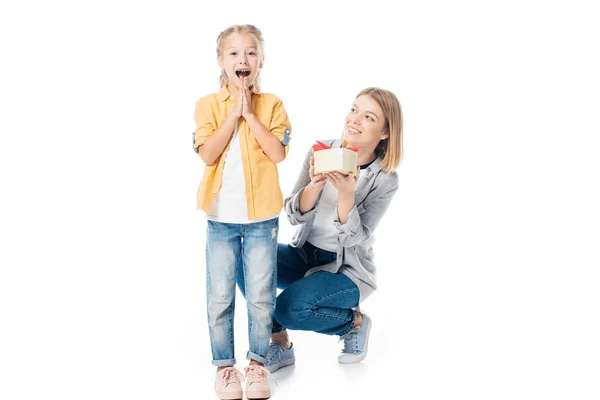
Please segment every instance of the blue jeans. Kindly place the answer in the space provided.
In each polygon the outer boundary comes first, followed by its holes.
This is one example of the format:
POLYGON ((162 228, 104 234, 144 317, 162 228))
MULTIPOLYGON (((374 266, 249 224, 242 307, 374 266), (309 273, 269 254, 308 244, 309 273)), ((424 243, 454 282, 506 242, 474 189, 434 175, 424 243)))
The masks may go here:
POLYGON ((207 308, 209 331, 214 366, 233 366, 236 362, 234 355, 234 319, 236 272, 240 270, 243 276, 239 281, 247 294, 248 326, 250 348, 246 358, 265 364, 267 349, 269 344, 276 296, 276 272, 277 242, 279 218, 248 224, 233 224, 208 221, 206 250, 207 274, 207 308))
MULTIPOLYGON (((359 290, 355 283, 344 274, 322 271, 303 277, 310 268, 336 261, 336 253, 319 249, 307 241, 301 250, 286 244, 279 244, 277 250, 277 280, 278 288, 283 290, 277 298, 273 326, 273 332, 279 332, 285 329, 312 331, 332 335, 343 335, 351 330, 354 324, 354 314, 352 308, 358 305, 360 295, 359 290), (305 261, 301 251, 307 256, 305 261)), ((244 280, 243 271, 238 270, 238 285, 245 296, 243 286, 244 280)))

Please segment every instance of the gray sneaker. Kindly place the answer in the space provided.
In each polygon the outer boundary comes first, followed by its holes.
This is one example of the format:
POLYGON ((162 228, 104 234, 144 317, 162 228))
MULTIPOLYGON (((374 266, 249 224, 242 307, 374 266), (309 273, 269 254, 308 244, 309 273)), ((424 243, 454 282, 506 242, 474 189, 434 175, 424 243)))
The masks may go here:
POLYGON ((287 349, 281 344, 277 342, 271 342, 269 345, 266 358, 267 358, 267 362, 266 367, 269 372, 274 372, 278 370, 283 367, 291 365, 295 363, 295 359, 293 343, 289 349, 287 349))
POLYGON ((371 320, 367 315, 363 313, 363 321, 360 327, 355 328, 345 335, 340 338, 340 341, 344 339, 344 347, 342 351, 338 356, 339 363, 349 364, 352 363, 357 363, 361 361, 366 357, 368 349, 368 342, 370 330, 372 325, 371 320))

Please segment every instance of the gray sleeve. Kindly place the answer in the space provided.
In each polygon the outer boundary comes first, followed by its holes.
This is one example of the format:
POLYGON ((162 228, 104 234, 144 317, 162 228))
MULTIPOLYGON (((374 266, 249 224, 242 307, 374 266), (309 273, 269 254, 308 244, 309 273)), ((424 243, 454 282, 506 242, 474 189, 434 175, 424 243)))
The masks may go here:
POLYGON ((394 195, 398 189, 398 183, 397 178, 393 178, 390 183, 383 188, 374 189, 367 197, 365 204, 360 207, 365 209, 361 214, 355 204, 350 211, 346 223, 342 224, 339 220, 336 207, 336 217, 334 224, 338 230, 338 236, 340 244, 344 247, 352 247, 363 243, 369 240, 388 208, 394 195), (367 198, 375 195, 373 199, 367 202, 367 198))
POLYGON ((308 152, 299 175, 292 191, 292 194, 285 199, 284 204, 284 208, 290 224, 295 225, 302 224, 314 217, 315 209, 314 208, 303 214, 299 211, 300 205, 300 199, 305 188, 311 181, 309 172, 310 166, 310 158, 312 155, 312 146, 308 152))

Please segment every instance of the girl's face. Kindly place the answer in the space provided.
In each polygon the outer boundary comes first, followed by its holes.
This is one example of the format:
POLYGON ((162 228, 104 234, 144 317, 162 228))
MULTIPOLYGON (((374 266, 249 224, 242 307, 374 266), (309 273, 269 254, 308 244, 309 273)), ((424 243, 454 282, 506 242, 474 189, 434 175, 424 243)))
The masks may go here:
POLYGON ((374 149, 381 140, 387 138, 388 134, 385 130, 385 119, 382 111, 378 104, 367 95, 361 95, 355 101, 346 118, 346 123, 344 131, 344 138, 347 143, 353 147, 357 147, 361 146, 370 149, 374 149))
POLYGON ((223 41, 222 56, 218 56, 219 67, 225 70, 229 80, 229 84, 238 88, 241 86, 242 78, 244 76, 247 88, 253 83, 256 76, 263 65, 255 37, 251 34, 245 33, 232 33, 223 41))

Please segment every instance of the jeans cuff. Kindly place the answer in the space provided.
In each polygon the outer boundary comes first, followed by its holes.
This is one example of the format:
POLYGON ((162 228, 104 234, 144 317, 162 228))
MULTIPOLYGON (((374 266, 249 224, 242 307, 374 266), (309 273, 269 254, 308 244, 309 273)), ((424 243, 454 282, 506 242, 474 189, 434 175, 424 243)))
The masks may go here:
POLYGON ((352 317, 350 321, 349 322, 349 327, 345 329, 340 333, 336 334, 339 335, 341 337, 343 337, 354 329, 354 325, 356 317, 356 314, 351 309, 352 313, 352 317))
POLYGON ((212 364, 215 366, 219 367, 223 367, 234 366, 236 363, 236 359, 234 358, 230 359, 224 360, 212 360, 212 364))
POLYGON ((250 351, 248 351, 246 358, 249 360, 253 360, 258 362, 264 365, 266 365, 268 360, 264 357, 260 356, 257 354, 250 351))
POLYGON ((277 326, 273 325, 272 329, 272 333, 278 333, 283 332, 281 331, 285 330, 285 328, 281 326, 277 326))

